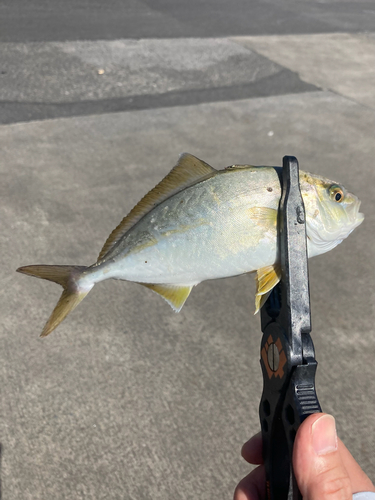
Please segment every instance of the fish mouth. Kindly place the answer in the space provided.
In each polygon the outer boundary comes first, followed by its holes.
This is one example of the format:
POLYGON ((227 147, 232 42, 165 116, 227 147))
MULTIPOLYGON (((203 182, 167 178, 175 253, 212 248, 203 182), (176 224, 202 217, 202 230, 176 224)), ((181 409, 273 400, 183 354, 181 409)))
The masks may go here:
POLYGON ((352 225, 353 229, 357 227, 363 222, 365 215, 359 211, 361 204, 361 202, 356 196, 351 193, 348 193, 349 202, 350 205, 347 208, 348 221, 347 221, 349 226, 352 225))
POLYGON ((361 225, 364 219, 364 214, 359 212, 358 211, 356 218, 355 225, 354 223, 353 229, 357 228, 360 224, 361 225))
POLYGON ((356 221, 356 226, 359 226, 363 221, 365 216, 364 215, 362 212, 359 212, 360 207, 361 203, 362 202, 358 200, 357 206, 356 221))
POLYGON ((353 227, 352 231, 357 227, 361 225, 364 220, 365 216, 362 212, 359 212, 359 206, 361 203, 358 204, 357 212, 355 216, 353 227))

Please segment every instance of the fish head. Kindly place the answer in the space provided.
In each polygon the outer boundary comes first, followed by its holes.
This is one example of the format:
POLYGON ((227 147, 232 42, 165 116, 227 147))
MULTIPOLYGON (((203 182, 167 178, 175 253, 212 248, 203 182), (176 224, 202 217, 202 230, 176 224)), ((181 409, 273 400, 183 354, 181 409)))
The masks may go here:
POLYGON ((364 216, 359 210, 361 202, 355 195, 347 191, 347 189, 341 185, 328 179, 301 171, 300 180, 301 192, 304 202, 306 214, 306 226, 308 255, 310 257, 324 253, 332 249, 342 242, 353 230, 363 222, 364 216))

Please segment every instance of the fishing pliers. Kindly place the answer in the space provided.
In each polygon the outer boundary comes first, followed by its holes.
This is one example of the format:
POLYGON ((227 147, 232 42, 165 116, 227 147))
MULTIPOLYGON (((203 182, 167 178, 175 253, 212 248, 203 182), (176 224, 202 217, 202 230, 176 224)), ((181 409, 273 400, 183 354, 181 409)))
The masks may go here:
POLYGON ((282 189, 278 225, 278 245, 282 276, 281 281, 272 291, 261 311, 261 323, 262 333, 260 359, 264 382, 259 411, 263 442, 263 455, 266 472, 266 499, 271 500, 296 500, 302 498, 293 473, 292 458, 294 440, 298 427, 308 415, 321 411, 315 388, 315 375, 317 367, 313 343, 310 336, 311 326, 310 301, 307 256, 305 210, 299 186, 299 168, 297 159, 292 156, 284 156, 281 177, 282 189))

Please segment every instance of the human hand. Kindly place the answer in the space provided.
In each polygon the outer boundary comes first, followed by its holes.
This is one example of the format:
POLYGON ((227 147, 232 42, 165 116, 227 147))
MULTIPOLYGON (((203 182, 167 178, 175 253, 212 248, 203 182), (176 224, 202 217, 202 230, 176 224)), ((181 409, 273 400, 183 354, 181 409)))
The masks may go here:
MULTIPOLYGON (((334 418, 326 414, 312 414, 303 422, 298 430, 295 440, 293 456, 293 463, 294 471, 298 485, 304 500, 352 500, 353 493, 368 491, 375 492, 375 487, 354 459, 341 440, 337 438, 334 418)), ((235 491, 234 500, 266 500, 264 465, 260 465, 241 481, 235 491)), ((261 432, 251 438, 242 448, 242 457, 251 464, 262 464, 262 443, 261 432)))

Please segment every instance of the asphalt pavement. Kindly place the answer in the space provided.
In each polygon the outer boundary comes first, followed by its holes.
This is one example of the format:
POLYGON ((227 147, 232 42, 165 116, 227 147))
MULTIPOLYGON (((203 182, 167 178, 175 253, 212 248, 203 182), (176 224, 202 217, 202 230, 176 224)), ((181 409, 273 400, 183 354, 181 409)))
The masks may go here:
POLYGON ((61 292, 56 285, 14 273, 17 267, 35 263, 92 265, 109 233, 144 195, 168 173, 184 150, 220 169, 232 164, 280 165, 285 154, 298 156, 300 168, 341 182, 361 199, 365 222, 336 249, 309 262, 314 345, 318 362, 317 389, 322 408, 335 416, 340 437, 370 477, 375 481, 375 379, 373 374, 375 294, 375 203, 374 199, 375 117, 375 8, 373 2, 316 1, 200 2, 141 1, 123 2, 31 2, 3 2, 0 7, 0 63, 1 279, 0 386, 1 499, 151 499, 231 498, 236 484, 250 469, 240 455, 241 445, 259 429, 258 407, 262 389, 259 351, 261 336, 259 315, 253 316, 255 284, 252 275, 202 283, 195 289, 178 315, 158 296, 134 283, 107 281, 98 285, 82 303, 46 340, 38 337, 61 292))

